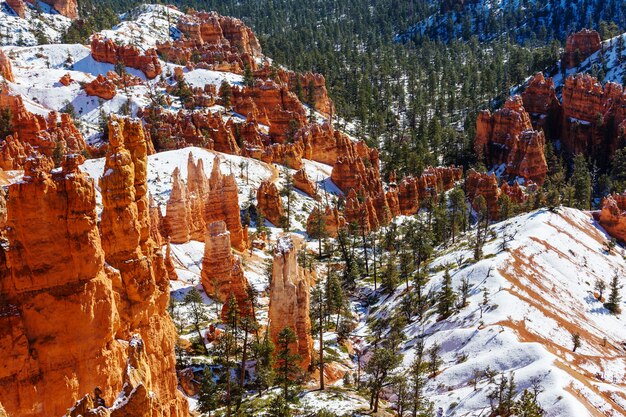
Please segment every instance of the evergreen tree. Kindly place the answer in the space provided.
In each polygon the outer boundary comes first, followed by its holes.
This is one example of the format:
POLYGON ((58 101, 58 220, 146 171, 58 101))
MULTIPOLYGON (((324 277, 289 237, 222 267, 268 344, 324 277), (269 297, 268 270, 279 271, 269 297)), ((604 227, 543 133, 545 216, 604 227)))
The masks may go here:
POLYGON ((444 274, 443 281, 441 289, 438 294, 438 300, 437 309, 439 314, 441 318, 447 318, 452 314, 457 297, 452 286, 452 282, 451 277, 447 268, 444 274))
POLYGON ((208 316, 206 312, 204 302, 203 304, 201 293, 193 286, 184 297, 183 302, 188 311, 189 319, 198 336, 200 342, 203 348, 205 354, 209 354, 208 350, 204 342, 204 338, 201 332, 201 325, 208 320, 208 316))
POLYGON ((544 411, 540 406, 537 401, 536 396, 532 392, 528 390, 524 390, 520 399, 516 403, 514 407, 514 411, 517 417, 543 417, 544 411))
POLYGON ((211 417, 211 412, 219 408, 219 389, 213 378, 210 368, 207 366, 204 370, 202 382, 198 395, 198 411, 203 414, 208 414, 208 417, 211 417))
POLYGON ((616 315, 620 315, 621 311, 620 303, 622 298, 620 294, 621 287, 619 277, 616 272, 613 277, 609 286, 609 295, 607 301, 604 305, 610 312, 616 315))
POLYGON ((297 341, 296 335, 291 328, 286 327, 278 334, 277 345, 278 349, 276 357, 276 383, 282 387, 282 396, 285 401, 289 400, 290 394, 289 389, 294 385, 299 378, 301 372, 297 362, 301 359, 300 356, 291 352, 291 345, 297 341))
POLYGON ((254 75, 252 70, 248 64, 245 64, 243 78, 243 83, 245 87, 251 88, 253 87, 255 82, 254 75))
POLYGON ((590 208, 591 196, 591 176, 585 158, 582 154, 577 154, 574 159, 573 163, 574 167, 572 175, 570 179, 570 183, 574 191, 573 200, 574 207, 583 210, 587 210, 590 208))

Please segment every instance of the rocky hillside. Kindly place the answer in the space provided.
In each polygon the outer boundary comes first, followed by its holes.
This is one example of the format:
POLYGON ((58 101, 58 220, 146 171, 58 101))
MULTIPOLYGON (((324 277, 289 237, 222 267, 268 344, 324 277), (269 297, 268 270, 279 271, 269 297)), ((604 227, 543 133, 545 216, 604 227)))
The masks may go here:
MULTIPOLYGON (((0 339, 0 403, 9 415, 33 417, 70 415, 177 417, 238 410, 249 415, 369 415, 478 416, 516 415, 571 416, 626 416, 623 308, 619 280, 626 268, 621 242, 626 238, 626 200, 620 195, 608 196, 598 213, 562 207, 561 202, 590 200, 558 184, 546 143, 560 143, 564 152, 606 157, 617 151, 624 134, 624 91, 617 85, 600 86, 589 76, 569 76, 557 97, 557 82, 538 74, 520 96, 510 97, 502 109, 479 113, 472 149, 494 172, 457 166, 422 167, 417 175, 386 168, 379 149, 343 131, 323 74, 295 72, 274 63, 251 28, 238 19, 200 10, 184 13, 171 6, 145 5, 124 14, 119 25, 92 35, 87 44, 33 44, 10 37, 0 51, 0 339), (564 199, 545 197, 559 185, 564 199)), ((28 40, 40 23, 74 18, 62 4, 41 12, 27 3, 11 6, 12 32, 28 40)), ((565 75, 618 42, 601 45, 594 33, 585 32, 564 50, 565 75)), ((445 5, 445 14, 473 4, 445 5)))

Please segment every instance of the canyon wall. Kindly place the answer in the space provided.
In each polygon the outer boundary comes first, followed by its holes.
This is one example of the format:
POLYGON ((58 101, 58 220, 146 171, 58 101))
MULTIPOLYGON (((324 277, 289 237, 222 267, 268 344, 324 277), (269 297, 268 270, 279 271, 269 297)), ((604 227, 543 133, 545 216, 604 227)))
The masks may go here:
POLYGON ((106 403, 111 405, 122 389, 127 359, 131 354, 133 334, 140 334, 144 344, 145 361, 152 371, 140 381, 150 399, 150 409, 138 414, 128 413, 124 416, 187 416, 186 402, 177 391, 174 351, 176 332, 166 312, 169 290, 160 249, 150 240, 146 179, 146 147, 138 122, 118 120, 110 124, 110 150, 102 183, 103 201, 102 225, 98 230, 94 182, 78 169, 83 157, 72 155, 66 157, 61 170, 50 173, 51 165, 45 157, 27 158, 24 179, 10 186, 5 233, 8 245, 2 251, 4 273, 0 282, 1 304, 0 325, 0 353, 5 359, 0 367, 0 399, 9 414, 24 416, 64 415, 68 407, 98 386, 106 403))

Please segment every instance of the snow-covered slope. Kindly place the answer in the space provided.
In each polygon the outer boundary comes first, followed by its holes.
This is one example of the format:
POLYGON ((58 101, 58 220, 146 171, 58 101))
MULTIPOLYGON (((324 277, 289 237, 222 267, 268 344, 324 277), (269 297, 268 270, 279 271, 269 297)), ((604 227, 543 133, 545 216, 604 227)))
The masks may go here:
POLYGON ((0 45, 37 45, 43 42, 48 43, 56 43, 61 41, 63 35, 71 23, 71 19, 61 15, 48 5, 42 2, 38 2, 37 9, 26 1, 26 14, 25 18, 21 18, 15 14, 13 10, 8 6, 6 2, 0 2, 0 45))
MULTIPOLYGON (((471 287, 468 305, 447 319, 440 322, 435 311, 431 311, 423 323, 413 322, 405 328, 406 336, 404 366, 408 367, 414 356, 413 346, 418 337, 423 337, 427 349, 435 344, 441 345, 442 373, 427 383, 427 395, 450 416, 488 416, 489 402, 487 396, 494 387, 483 377, 475 390, 471 381, 477 371, 491 370, 507 375, 513 371, 519 391, 530 387, 533 381, 540 381, 543 391, 538 397, 548 416, 626 416, 626 371, 624 315, 612 316, 593 295, 594 282, 599 279, 608 283, 615 273, 624 276, 626 265, 622 248, 609 254, 606 248, 607 237, 586 212, 564 208, 556 212, 541 210, 519 216, 493 227, 493 237, 485 246, 485 257, 473 264, 471 240, 466 239, 448 250, 431 265, 433 273, 427 290, 439 291, 445 268, 449 268, 456 289, 466 277, 471 287), (572 336, 580 333, 583 345, 573 353, 572 336), (483 305, 485 289, 489 293, 487 305, 483 305)), ((403 287, 394 294, 379 301, 365 316, 395 314, 406 291, 403 287)), ((367 330, 363 326, 358 335, 367 336, 367 330)))
POLYGON ((604 82, 615 82, 621 84, 626 83, 626 33, 625 33, 602 42, 602 49, 593 54, 586 59, 577 67, 569 69, 564 72, 557 72, 553 77, 556 89, 560 91, 566 78, 570 75, 577 73, 588 73, 604 82))

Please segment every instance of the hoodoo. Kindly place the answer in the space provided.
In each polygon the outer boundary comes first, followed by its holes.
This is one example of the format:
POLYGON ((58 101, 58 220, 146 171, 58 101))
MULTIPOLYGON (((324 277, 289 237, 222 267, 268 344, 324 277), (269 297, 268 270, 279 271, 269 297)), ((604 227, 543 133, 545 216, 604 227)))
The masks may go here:
POLYGON ((291 328, 296 335, 296 341, 292 346, 292 351, 300 356, 299 366, 306 371, 311 363, 313 347, 313 343, 311 335, 311 324, 309 315, 310 303, 309 296, 310 284, 304 271, 299 268, 297 260, 297 247, 291 236, 287 235, 279 238, 274 253, 272 269, 272 279, 270 287, 269 321, 270 331, 270 336, 273 342, 277 343, 279 333, 286 328, 291 328))

